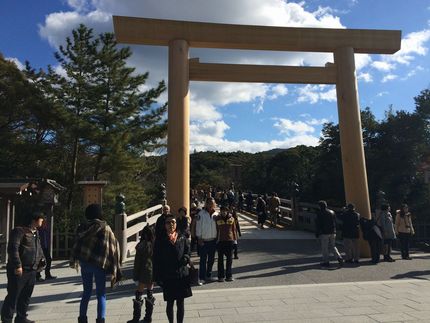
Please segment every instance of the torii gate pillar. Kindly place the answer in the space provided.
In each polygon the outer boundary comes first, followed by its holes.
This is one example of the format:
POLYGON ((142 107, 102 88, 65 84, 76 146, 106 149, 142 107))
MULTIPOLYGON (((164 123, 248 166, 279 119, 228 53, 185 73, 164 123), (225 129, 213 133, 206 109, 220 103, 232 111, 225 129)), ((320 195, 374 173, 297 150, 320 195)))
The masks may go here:
POLYGON ((360 110, 358 99, 357 82, 355 70, 354 50, 350 47, 344 47, 334 50, 334 60, 337 71, 337 80, 336 85, 339 120, 340 138, 346 202, 355 204, 356 208, 364 218, 371 218, 371 212, 369 199, 364 151, 362 133, 360 110))
POLYGON ((171 40, 169 44, 168 90, 168 129, 167 182, 167 201, 171 208, 171 212, 175 215, 179 208, 184 206, 189 209, 190 180, 189 135, 189 65, 188 60, 189 46, 186 40, 171 40))

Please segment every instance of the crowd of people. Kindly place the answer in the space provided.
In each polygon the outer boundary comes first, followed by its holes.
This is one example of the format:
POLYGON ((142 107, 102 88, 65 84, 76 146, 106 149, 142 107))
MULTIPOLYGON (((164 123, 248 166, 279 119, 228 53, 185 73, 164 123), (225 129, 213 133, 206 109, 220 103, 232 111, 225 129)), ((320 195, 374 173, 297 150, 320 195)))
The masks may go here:
MULTIPOLYGON (((233 259, 238 259, 237 246, 241 233, 236 208, 241 211, 254 205, 252 193, 246 195, 241 192, 235 195, 233 190, 227 190, 213 197, 211 193, 204 195, 204 206, 201 210, 197 199, 191 205, 190 215, 186 207, 180 207, 174 216, 168 205, 164 205, 154 227, 146 226, 140 233, 140 240, 136 246, 133 273, 136 289, 134 293, 132 319, 126 323, 151 322, 155 303, 153 289, 155 284, 161 287, 166 305, 166 313, 169 323, 174 321, 174 306, 176 301, 176 322, 184 322, 184 299, 192 296, 193 273, 198 272, 197 286, 216 281, 212 275, 213 267, 217 253, 217 282, 230 282, 234 280, 232 267, 233 259), (191 251, 196 251, 199 258, 198 271, 191 260, 191 251), (146 312, 141 322, 143 308, 146 312), (221 207, 217 212, 217 201, 221 207)), ((326 201, 320 201, 315 223, 315 235, 321 241, 322 258, 321 267, 330 267, 330 254, 334 255, 339 264, 360 262, 360 231, 370 247, 372 263, 379 263, 381 253, 385 262, 394 262, 391 253, 393 242, 399 238, 402 259, 411 260, 409 253, 409 242, 414 232, 411 215, 405 203, 397 212, 394 220, 389 204, 382 204, 374 219, 362 218, 351 203, 338 215, 328 207, 326 201), (343 258, 336 246, 336 229, 341 222, 345 253, 343 258)), ((87 313, 88 305, 95 280, 97 303, 97 322, 105 322, 106 312, 106 276, 111 277, 112 287, 122 280, 121 259, 119 244, 111 228, 104 219, 101 205, 91 204, 85 210, 86 222, 78 227, 75 242, 71 252, 70 266, 76 269, 81 268, 83 291, 80 303, 78 322, 88 323, 87 313)), ((28 226, 13 228, 8 246, 7 283, 7 294, 1 310, 1 320, 5 323, 11 323, 15 312, 17 323, 33 323, 26 316, 36 279, 45 267, 45 279, 54 279, 50 271, 49 243, 43 235, 46 229, 42 212, 31 215, 28 226)), ((255 203, 259 226, 263 229, 267 218, 267 213, 278 216, 281 203, 277 194, 273 193, 271 197, 259 195, 255 203)))
POLYGON ((341 266, 345 263, 353 263, 358 264, 360 261, 360 248, 359 241, 361 229, 363 237, 368 243, 370 251, 372 264, 378 264, 381 260, 381 253, 383 256, 383 260, 387 262, 393 262, 395 261, 391 256, 392 245, 398 236, 400 242, 402 259, 411 260, 409 253, 410 240, 415 233, 412 221, 412 217, 407 204, 403 204, 400 209, 396 211, 395 221, 393 218, 389 204, 382 204, 374 218, 370 218, 361 217, 359 213, 355 211, 355 206, 350 203, 339 216, 332 210, 328 208, 326 201, 318 201, 319 208, 315 223, 315 231, 316 237, 320 239, 322 252, 322 261, 320 265, 323 267, 330 267, 329 261, 330 253, 334 255, 341 266), (337 218, 340 219, 345 252, 345 260, 341 255, 335 245, 337 222, 337 218))

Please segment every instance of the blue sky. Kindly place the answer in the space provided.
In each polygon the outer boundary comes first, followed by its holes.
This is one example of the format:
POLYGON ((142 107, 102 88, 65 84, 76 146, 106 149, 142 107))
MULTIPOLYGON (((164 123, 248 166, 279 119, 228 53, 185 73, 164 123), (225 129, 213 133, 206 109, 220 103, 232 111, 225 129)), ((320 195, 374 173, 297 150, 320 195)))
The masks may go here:
MULTIPOLYGON (((402 50, 394 55, 356 55, 360 104, 363 109, 368 106, 379 119, 391 104, 394 109, 414 110, 413 98, 423 89, 430 87, 430 61, 429 57, 430 37, 430 0, 310 0, 306 1, 260 0, 77 0, 0 0, 0 53, 19 64, 28 59, 33 66, 45 68, 48 64, 57 65, 52 53, 79 23, 83 23, 95 29, 96 33, 113 31, 111 14, 118 15, 211 22, 299 27, 377 29, 398 29, 402 31, 402 50)), ((299 144, 316 145, 320 136, 322 123, 329 121, 337 122, 337 113, 335 89, 331 86, 233 83, 214 83, 192 82, 191 87, 191 149, 204 150, 232 151, 241 150, 252 152, 289 147, 299 144)), ((202 62, 322 66, 333 59, 331 54, 293 53, 191 49, 190 57, 199 57, 202 62)), ((140 72, 149 71, 150 75, 147 86, 152 86, 162 79, 167 80, 167 50, 161 47, 133 46, 134 55, 129 62, 140 72)), ((167 94, 160 99, 166 101, 167 94)))

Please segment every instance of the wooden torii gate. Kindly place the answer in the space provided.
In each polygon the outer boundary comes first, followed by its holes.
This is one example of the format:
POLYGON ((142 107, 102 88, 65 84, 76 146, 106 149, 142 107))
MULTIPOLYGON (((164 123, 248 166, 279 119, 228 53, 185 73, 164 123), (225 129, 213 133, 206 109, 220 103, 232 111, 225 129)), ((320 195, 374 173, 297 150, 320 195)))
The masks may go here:
POLYGON ((180 21, 114 16, 113 20, 116 39, 119 43, 169 46, 168 89, 168 146, 167 169, 167 200, 174 212, 183 205, 189 207, 189 81, 259 82, 264 83, 336 84, 345 195, 347 203, 354 203, 361 215, 367 218, 371 217, 358 95, 354 53, 393 54, 401 48, 401 31, 397 30, 331 29, 253 26, 180 21), (189 47, 252 50, 318 52, 330 52, 334 54, 334 64, 328 64, 324 67, 309 67, 215 64, 200 63, 198 59, 189 59, 189 47))

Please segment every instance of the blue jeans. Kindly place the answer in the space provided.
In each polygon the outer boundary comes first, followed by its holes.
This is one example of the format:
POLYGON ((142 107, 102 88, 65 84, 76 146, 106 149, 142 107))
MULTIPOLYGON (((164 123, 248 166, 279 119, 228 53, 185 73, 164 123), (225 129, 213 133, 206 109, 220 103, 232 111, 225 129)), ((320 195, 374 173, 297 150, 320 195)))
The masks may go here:
POLYGON ((80 317, 85 317, 87 314, 88 304, 92 293, 93 279, 94 276, 96 285, 97 307, 97 318, 105 318, 106 310, 106 275, 105 271, 101 268, 85 262, 80 261, 81 269, 81 273, 83 284, 83 291, 82 298, 80 304, 80 317))
POLYGON ((200 253, 199 272, 199 276, 200 280, 204 280, 211 277, 212 271, 212 269, 214 262, 216 247, 216 241, 215 239, 210 241, 205 241, 203 245, 200 248, 200 253))

